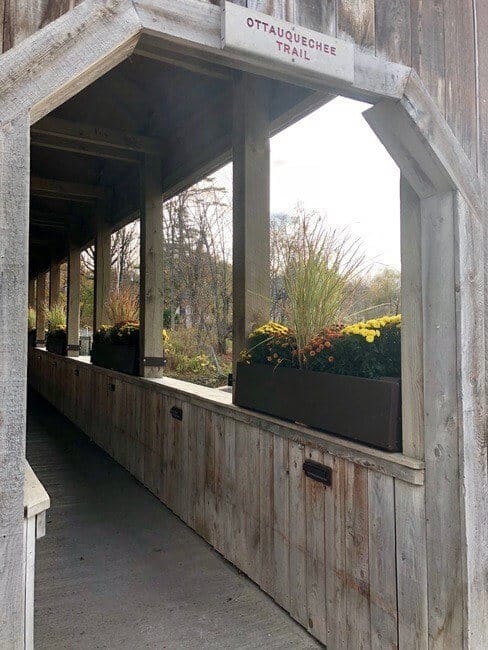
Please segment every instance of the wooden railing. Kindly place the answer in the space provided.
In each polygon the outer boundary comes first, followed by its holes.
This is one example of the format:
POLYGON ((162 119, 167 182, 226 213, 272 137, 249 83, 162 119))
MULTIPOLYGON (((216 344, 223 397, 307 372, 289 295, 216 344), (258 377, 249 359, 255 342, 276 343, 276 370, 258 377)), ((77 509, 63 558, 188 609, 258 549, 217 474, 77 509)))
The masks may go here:
POLYGON ((30 351, 29 382, 219 552, 251 578, 317 638, 331 648, 414 648, 426 622, 425 532, 423 526, 424 471, 422 461, 378 451, 322 433, 237 408, 231 404, 231 395, 224 391, 199 387, 172 379, 150 380, 131 377, 39 350, 30 351), (328 487, 306 476, 302 466, 307 458, 331 468, 332 485, 328 487))

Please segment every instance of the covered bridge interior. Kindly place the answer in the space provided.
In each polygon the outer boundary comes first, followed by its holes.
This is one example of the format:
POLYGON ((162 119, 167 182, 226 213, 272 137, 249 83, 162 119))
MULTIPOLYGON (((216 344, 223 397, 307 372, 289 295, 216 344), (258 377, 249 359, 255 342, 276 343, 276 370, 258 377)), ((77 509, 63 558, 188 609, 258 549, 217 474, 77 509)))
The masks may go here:
MULTIPOLYGON (((29 384, 207 542, 260 587, 313 637, 330 648, 488 648, 488 549, 485 336, 486 187, 486 79, 479 63, 486 54, 486 9, 483 3, 436 3, 436 9, 398 0, 390 17, 383 2, 285 2, 254 3, 278 19, 285 18, 334 36, 351 51, 351 75, 302 70, 290 62, 221 47, 221 6, 195 0, 86 0, 39 19, 29 33, 11 34, 17 14, 9 14, 3 33, 9 37, 0 61, 0 269, 2 281, 0 293, 0 482, 9 486, 0 502, 0 555, 5 571, 0 572, 0 647, 32 647, 32 631, 27 600, 33 597, 31 537, 43 534, 41 512, 24 503, 27 364, 29 384), (163 377, 161 202, 228 161, 233 160, 233 342, 237 354, 253 324, 266 319, 269 284, 269 137, 338 94, 371 103, 364 115, 401 170, 402 320, 402 452, 390 453, 234 406, 231 393, 195 386, 163 377), (104 370, 79 358, 79 251, 95 244, 95 329, 103 323, 109 279, 111 232, 139 216, 141 226, 140 377, 104 370), (68 260, 67 357, 42 350, 43 310, 37 309, 38 348, 27 348, 26 310, 29 300, 43 306, 47 296, 46 277, 68 260), (304 459, 311 459, 330 468, 333 485, 326 487, 304 475, 304 459)), ((29 4, 21 17, 36 13, 29 4)))

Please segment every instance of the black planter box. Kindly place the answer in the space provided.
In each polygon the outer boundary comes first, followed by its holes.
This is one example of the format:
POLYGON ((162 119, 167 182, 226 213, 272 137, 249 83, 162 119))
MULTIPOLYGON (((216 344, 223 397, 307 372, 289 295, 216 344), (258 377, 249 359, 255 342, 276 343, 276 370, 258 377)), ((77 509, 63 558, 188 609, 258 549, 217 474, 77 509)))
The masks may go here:
POLYGON ((139 375, 139 354, 138 347, 108 343, 98 343, 94 342, 92 347, 91 356, 91 362, 95 365, 127 374, 134 375, 139 375))
POLYGON ((391 452, 398 452, 402 450, 401 431, 401 392, 399 379, 370 379, 289 368, 277 368, 263 364, 250 364, 238 363, 234 401, 236 405, 332 433, 391 452))
POLYGON ((37 337, 36 329, 33 329, 28 331, 28 346, 31 347, 36 347, 36 343, 37 337))
POLYGON ((53 337, 46 336, 46 350, 53 353, 63 356, 67 356, 67 338, 53 337))

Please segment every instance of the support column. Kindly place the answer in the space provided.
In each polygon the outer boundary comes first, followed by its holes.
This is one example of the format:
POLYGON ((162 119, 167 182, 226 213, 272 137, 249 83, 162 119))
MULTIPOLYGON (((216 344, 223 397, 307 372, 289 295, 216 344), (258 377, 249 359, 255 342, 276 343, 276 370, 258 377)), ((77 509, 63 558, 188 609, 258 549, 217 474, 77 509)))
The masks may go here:
POLYGON ((111 275, 111 229, 103 217, 106 215, 105 203, 98 205, 97 212, 97 217, 95 243, 94 263, 94 315, 93 328, 94 332, 98 331, 102 325, 108 324, 107 311, 107 301, 110 293, 111 275))
POLYGON ((49 308, 52 309, 55 305, 59 303, 60 295, 60 263, 55 263, 50 265, 50 276, 49 299, 49 308))
POLYGON ((269 320, 270 304, 270 169, 268 88, 264 79, 245 73, 237 73, 234 84, 233 131, 233 355, 234 367, 246 345, 246 339, 251 329, 269 320))
POLYGON ((79 355, 80 346, 79 345, 80 304, 80 248, 77 246, 70 246, 68 258, 68 284, 67 307, 67 334, 68 356, 74 357, 79 355))
POLYGON ((28 291, 28 306, 30 307, 34 307, 35 309, 36 297, 36 279, 34 278, 29 278, 28 291))
POLYGON ((42 272, 37 276, 36 287, 36 346, 45 346, 46 315, 45 313, 46 307, 46 288, 47 282, 46 273, 42 272))
POLYGON ((0 507, 0 648, 22 648, 24 641, 24 599, 25 589, 23 560, 24 542, 23 528, 26 416, 27 356, 28 252, 29 194, 29 118, 27 112, 0 127, 0 226, 2 234, 0 238, 0 307, 0 441, 0 484, 2 493, 0 507))
POLYGON ((154 378, 163 376, 163 347, 162 332, 164 325, 164 313, 163 240, 162 217, 162 173, 160 156, 146 155, 140 172, 141 176, 140 265, 140 372, 141 376, 154 378))

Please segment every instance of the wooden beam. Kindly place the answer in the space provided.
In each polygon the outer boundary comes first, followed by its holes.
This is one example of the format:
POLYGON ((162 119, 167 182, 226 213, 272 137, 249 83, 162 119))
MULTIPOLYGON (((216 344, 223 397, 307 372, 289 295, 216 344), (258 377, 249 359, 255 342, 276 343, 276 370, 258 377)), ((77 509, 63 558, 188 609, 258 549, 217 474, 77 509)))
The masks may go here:
POLYGON ((36 296, 36 281, 35 277, 30 277, 29 279, 28 292, 28 303, 29 307, 34 308, 35 308, 36 296))
POLYGON ((47 306, 46 296, 47 280, 46 273, 41 273, 37 276, 36 287, 36 331, 36 344, 41 346, 45 345, 46 315, 45 311, 47 306))
POLYGON ((94 274, 94 317, 93 326, 94 332, 98 331, 102 326, 108 324, 107 311, 107 302, 109 297, 111 280, 111 226, 106 222, 107 210, 107 206, 105 202, 99 202, 97 206, 96 219, 96 225, 94 259, 95 263, 94 274))
POLYGON ((472 648, 488 648, 488 574, 488 463, 486 425, 486 342, 485 271, 481 262, 486 254, 486 224, 472 216, 467 202, 458 191, 455 198, 455 242, 457 257, 455 268, 457 342, 457 369, 458 399, 461 405, 458 411, 460 433, 458 446, 462 525, 461 534, 463 557, 462 563, 463 583, 466 589, 464 615, 464 637, 472 648))
POLYGON ((136 47, 135 54, 140 56, 165 63, 197 73, 197 74, 228 81, 232 81, 232 72, 228 67, 215 65, 211 63, 198 58, 178 54, 169 49, 167 50, 141 41, 136 47))
POLYGON ((31 127, 31 134, 37 135, 50 136, 54 139, 59 139, 85 145, 97 145, 101 147, 109 147, 124 152, 161 154, 165 146, 161 139, 117 130, 98 125, 89 124, 48 116, 31 127))
POLYGON ((141 172, 141 214, 140 237, 140 374, 144 377, 161 377, 163 372, 163 347, 162 332, 164 325, 164 299, 163 249, 162 206, 162 175, 161 162, 158 156, 146 155, 141 172))
POLYGON ((134 152, 111 147, 106 145, 87 143, 65 138, 62 136, 57 136, 33 133, 31 137, 31 146, 53 150, 65 151, 100 158, 116 160, 137 165, 139 161, 139 155, 134 152))
POLYGON ((247 336, 253 327, 268 321, 270 306, 270 147, 269 142, 270 128, 268 106, 267 87, 263 79, 244 73, 238 73, 236 77, 234 91, 233 154, 234 158, 233 177, 233 347, 234 366, 239 359, 241 351, 245 348, 247 336))
POLYGON ((421 207, 420 200, 406 179, 402 176, 400 186, 401 216, 401 294, 402 316, 401 342, 403 358, 410 361, 401 365, 402 379, 402 426, 403 452, 409 457, 423 459, 424 455, 424 406, 423 383, 424 370, 423 363, 423 320, 422 297, 421 224, 421 207))
POLYGON ((49 297, 49 304, 50 310, 59 303, 60 297, 60 291, 61 287, 60 284, 61 280, 60 271, 60 263, 51 263, 49 274, 50 278, 49 297))
POLYGON ((363 113, 364 117, 402 171, 420 198, 425 198, 448 191, 458 189, 463 193, 476 214, 482 214, 482 194, 480 182, 476 171, 436 105, 430 97, 416 74, 413 71, 405 89, 406 95, 398 102, 386 100, 380 102, 363 113))
POLYGON ((140 47, 146 47, 146 38, 148 43, 183 54, 199 58, 215 64, 225 65, 246 71, 318 90, 328 90, 332 87, 345 96, 365 101, 377 101, 385 97, 397 99, 403 96, 404 87, 410 74, 410 67, 386 61, 358 48, 355 53, 355 76, 353 84, 328 79, 321 74, 294 69, 292 64, 264 60, 243 52, 230 52, 222 48, 221 35, 221 7, 195 0, 156 0, 135 0, 134 4, 141 20, 144 34, 140 42, 140 47))
POLYGON ((80 281, 81 277, 80 268, 80 248, 74 245, 70 245, 68 257, 68 285, 67 308, 67 332, 68 356, 79 356, 79 336, 80 314, 80 281))
POLYGON ((37 196, 61 199, 65 200, 70 199, 82 201, 107 198, 108 189, 104 187, 86 184, 36 177, 31 177, 30 189, 32 195, 37 196))
POLYGON ((29 38, 28 47, 13 48, 2 55, 2 65, 0 69, 0 87, 2 91, 2 102, 0 108, 0 123, 6 123, 23 111, 30 115, 31 125, 68 100, 128 57, 135 47, 141 28, 140 22, 131 0, 85 0, 75 8, 43 28, 29 38), (35 75, 21 74, 22 70, 36 70, 35 75))
POLYGON ((27 360, 28 244, 28 190, 29 158, 28 141, 29 133, 27 112, 17 108, 18 117, 5 127, 0 127, 0 275, 1 279, 0 302, 0 422, 0 552, 0 648, 24 648, 24 579, 22 558, 23 554, 23 494, 25 463, 27 360))

